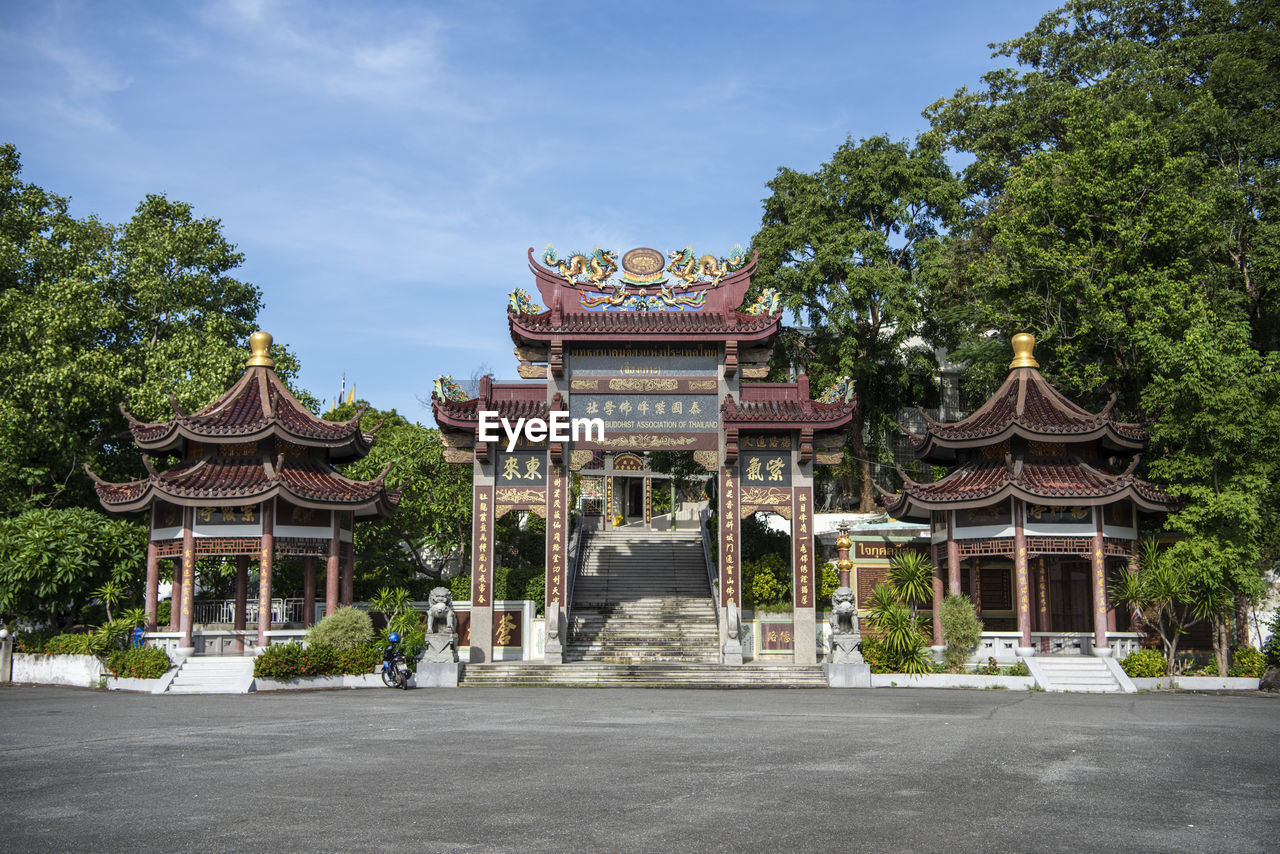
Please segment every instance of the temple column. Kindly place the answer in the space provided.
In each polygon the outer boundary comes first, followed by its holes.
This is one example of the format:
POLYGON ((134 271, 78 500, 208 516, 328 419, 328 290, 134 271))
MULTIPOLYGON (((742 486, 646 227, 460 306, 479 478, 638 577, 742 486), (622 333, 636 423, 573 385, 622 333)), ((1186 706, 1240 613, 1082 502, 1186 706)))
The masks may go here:
MULTIPOLYGON (((1037 604, 1037 629, 1041 632, 1052 632, 1048 594, 1048 578, 1047 559, 1042 555, 1037 560, 1036 570, 1037 604)), ((1039 650, 1044 654, 1049 654, 1049 638, 1041 638, 1039 650)))
POLYGON ((976 557, 971 557, 969 561, 968 571, 971 601, 979 618, 981 618, 982 610, 981 595, 979 583, 980 577, 980 559, 976 557))
POLYGON ((194 508, 184 508, 183 550, 182 559, 182 589, 180 613, 180 631, 182 635, 179 646, 189 653, 194 650, 193 633, 194 594, 195 582, 194 527, 194 508))
POLYGON ((1094 624, 1094 645, 1093 654, 1102 657, 1109 656, 1111 652, 1106 634, 1107 624, 1106 569, 1105 565, 1103 524, 1101 508, 1094 508, 1095 530, 1092 546, 1092 593, 1094 624))
POLYGON ((248 568, 249 562, 249 555, 237 555, 236 560, 236 568, 233 615, 233 629, 236 633, 235 646, 237 653, 244 654, 244 638, 243 633, 246 629, 247 615, 248 568))
POLYGON ((1106 620, 1107 632, 1112 633, 1117 632, 1117 614, 1115 604, 1108 597, 1107 602, 1107 615, 1106 620))
POLYGON ((340 562, 341 551, 340 534, 340 523, 337 511, 332 511, 332 529, 326 567, 326 616, 333 614, 339 608, 340 562))
POLYGON ((272 581, 274 550, 274 500, 267 500, 262 506, 262 541, 260 566, 257 647, 264 650, 268 644, 267 632, 271 629, 272 581))
POLYGON ((795 486, 792 491, 793 599, 793 662, 797 664, 817 664, 815 572, 811 477, 806 475, 801 464, 793 461, 795 486))
MULTIPOLYGON (((1136 604, 1131 607, 1130 614, 1131 631, 1141 633, 1146 631, 1145 622, 1142 615, 1141 608, 1136 604)), ((1131 541, 1130 551, 1127 561, 1127 571, 1131 574, 1136 574, 1139 570, 1139 546, 1137 541, 1131 541)))
POLYGON ((933 569, 932 585, 933 589, 932 615, 933 631, 933 646, 937 651, 945 647, 943 640, 941 617, 941 604, 944 597, 944 583, 941 566, 935 565, 933 569))
POLYGON ((146 583, 144 597, 145 629, 149 632, 157 631, 159 564, 158 545, 154 540, 149 540, 147 548, 146 583))
POLYGON ((945 511, 947 522, 948 587, 948 593, 958 595, 962 593, 961 583, 959 545, 954 536, 954 511, 945 511))
POLYGON ((314 622, 314 611, 316 592, 316 559, 314 555, 309 555, 304 558, 304 575, 303 614, 302 621, 304 628, 309 628, 314 622))
POLYGON ((343 559, 341 592, 342 604, 348 606, 352 605, 354 600, 354 542, 343 544, 342 555, 343 559))
POLYGON ((740 508, 735 464, 729 464, 721 467, 718 494, 719 581, 721 605, 720 638, 722 663, 740 665, 743 661, 741 618, 740 563, 740 508))
POLYGON ((1015 593, 1018 630, 1021 636, 1017 653, 1022 656, 1028 656, 1034 653, 1031 642, 1030 604, 1027 551, 1024 520, 1024 503, 1021 499, 1013 498, 1014 525, 1015 573, 1015 593))
POLYGON ((170 561, 172 573, 170 617, 168 627, 169 632, 180 632, 181 599, 182 595, 182 579, 181 558, 170 561))

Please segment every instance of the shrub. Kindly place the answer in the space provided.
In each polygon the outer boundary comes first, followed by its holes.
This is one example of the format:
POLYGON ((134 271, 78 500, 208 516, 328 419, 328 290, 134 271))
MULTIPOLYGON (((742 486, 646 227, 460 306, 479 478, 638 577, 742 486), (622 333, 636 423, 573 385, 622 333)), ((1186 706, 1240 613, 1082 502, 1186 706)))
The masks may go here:
POLYGON ((1268 626, 1271 635, 1261 649, 1269 666, 1280 668, 1280 610, 1277 610, 1268 626))
POLYGON ((254 664, 254 677, 288 680, 306 677, 372 673, 381 658, 381 650, 371 643, 346 649, 337 649, 330 645, 321 643, 312 643, 305 646, 295 643, 270 646, 256 657, 254 664))
POLYGON ((895 658, 890 652, 884 639, 878 636, 863 635, 860 648, 864 661, 870 666, 872 673, 886 673, 895 672, 895 658))
POLYGON ((826 563, 818 568, 817 587, 817 601, 819 608, 825 609, 830 607, 835 590, 840 587, 839 572, 833 563, 826 563))
POLYGON ((940 607, 940 617, 942 624, 942 636, 946 645, 945 656, 948 667, 952 673, 960 673, 969 657, 977 647, 981 639, 982 623, 978 618, 972 604, 967 596, 956 594, 946 595, 940 607))
POLYGON ((1166 676, 1168 665, 1166 658, 1159 651, 1152 649, 1141 649, 1129 654, 1121 662, 1121 667, 1130 678, 1152 678, 1166 676))
POLYGON ((1264 674, 1267 664, 1265 656, 1258 650, 1248 647, 1240 647, 1233 652, 1232 661, 1228 673, 1229 677, 1242 677, 1261 678, 1264 674))
POLYGON ((97 633, 82 632, 80 633, 66 633, 53 636, 44 645, 44 653, 50 655, 98 655, 104 653, 106 649, 103 636, 97 633))
POLYGON ((743 564, 743 588, 748 594, 747 606, 767 606, 778 605, 791 601, 791 590, 790 569, 785 558, 772 552, 754 561, 748 561, 743 564))
POLYGON ((326 645, 336 649, 352 649, 371 643, 375 637, 371 618, 367 613, 353 607, 347 606, 339 608, 332 614, 327 616, 309 630, 306 636, 308 645, 326 645))
POLYGON ((56 629, 50 628, 41 629, 17 633, 14 638, 14 653, 40 654, 45 652, 45 647, 49 640, 58 634, 56 629))
POLYGON ((455 601, 470 601, 471 592, 471 575, 470 570, 464 568, 464 571, 458 575, 448 580, 448 586, 455 601))
POLYGON ((113 652, 107 657, 106 666, 113 676, 146 679, 156 679, 164 675, 172 665, 167 653, 162 649, 154 647, 145 647, 137 649, 119 650, 113 652))
POLYGON ((973 673, 980 675, 1000 675, 1001 668, 995 657, 988 657, 987 664, 975 667, 973 673))
POLYGON ((1020 660, 1008 669, 1008 675, 1018 677, 1027 677, 1031 675, 1028 667, 1025 661, 1020 660))

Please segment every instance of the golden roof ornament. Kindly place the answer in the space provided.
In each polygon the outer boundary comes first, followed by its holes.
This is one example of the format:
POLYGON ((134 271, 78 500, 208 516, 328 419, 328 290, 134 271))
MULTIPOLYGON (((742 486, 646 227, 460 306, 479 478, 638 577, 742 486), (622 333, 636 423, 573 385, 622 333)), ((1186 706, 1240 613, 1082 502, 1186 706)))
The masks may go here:
POLYGON ((1013 336, 1011 342, 1015 357, 1010 365, 1010 369, 1027 367, 1034 368, 1040 368, 1033 355, 1035 340, 1034 336, 1028 333, 1020 333, 1013 336))
POLYGON ((251 355, 246 364, 246 368, 258 366, 270 368, 274 367, 274 363, 270 355, 270 348, 273 340, 271 335, 263 331, 257 331, 250 336, 249 340, 251 355))

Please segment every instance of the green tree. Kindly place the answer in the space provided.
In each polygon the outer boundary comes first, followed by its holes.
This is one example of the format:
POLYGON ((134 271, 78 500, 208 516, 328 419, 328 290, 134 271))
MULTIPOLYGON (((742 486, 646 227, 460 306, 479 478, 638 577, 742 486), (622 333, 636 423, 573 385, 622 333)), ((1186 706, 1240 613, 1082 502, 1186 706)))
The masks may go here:
POLYGON ((37 623, 48 622, 67 629, 76 621, 82 607, 109 591, 115 603, 126 599, 121 590, 135 584, 144 569, 147 537, 146 527, 135 522, 110 518, 101 513, 81 508, 31 510, 12 518, 0 518, 0 614, 7 619, 18 617, 37 623))
POLYGON ((809 336, 789 336, 791 364, 807 364, 817 388, 842 376, 851 376, 856 397, 848 447, 851 473, 857 483, 859 509, 870 512, 875 506, 870 457, 897 413, 899 401, 919 396, 936 369, 931 354, 905 347, 921 317, 919 270, 936 248, 944 224, 960 215, 961 185, 944 160, 938 138, 928 135, 914 146, 880 137, 842 144, 830 160, 812 174, 781 168, 768 185, 772 195, 765 199, 762 226, 752 243, 761 256, 755 284, 779 290, 785 306, 813 329, 809 336), (863 439, 868 427, 871 446, 863 439))
MULTIPOLYGON (((365 480, 378 476, 389 463, 388 486, 401 490, 400 502, 391 518, 365 521, 355 527, 357 596, 371 596, 383 586, 400 585, 423 594, 441 578, 447 559, 461 559, 469 548, 471 529, 471 480, 469 468, 445 462, 438 431, 411 422, 396 412, 369 409, 360 422, 366 433, 378 428, 370 454, 343 467, 342 473, 349 478, 365 480)), ((323 417, 340 421, 355 417, 357 403, 341 405, 323 417)))
POLYGON ((943 638, 946 645, 945 658, 950 672, 960 674, 981 640, 983 625, 968 597, 960 594, 946 595, 940 605, 939 617, 941 621, 943 638))
MULTIPOLYGON (((994 47, 1023 67, 991 71, 979 91, 960 90, 926 111, 950 147, 974 156, 964 173, 969 214, 948 237, 944 276, 928 284, 938 320, 934 335, 960 347, 974 396, 987 394, 1007 372, 1007 348, 984 333, 1030 331, 1043 341, 1037 353, 1050 379, 1071 396, 1096 408, 1116 393, 1118 414, 1149 423, 1152 439, 1146 471, 1168 484, 1181 506, 1168 523, 1187 537, 1174 548, 1177 559, 1202 571, 1204 585, 1228 590, 1241 603, 1259 593, 1261 571, 1280 557, 1274 531, 1280 521, 1280 450, 1273 438, 1279 414, 1280 304, 1276 288, 1280 233, 1275 224, 1280 200, 1280 131, 1271 117, 1280 91, 1274 4, 1263 0, 1174 0, 1158 3, 1130 0, 1073 0, 1022 37, 994 47)), ((1229 611, 1213 616, 1220 659, 1229 611)))
MULTIPOLYGON (((0 389, 0 502, 11 515, 33 507, 96 506, 96 501, 82 467, 86 462, 106 477, 126 478, 143 472, 138 456, 123 434, 125 423, 116 405, 127 399, 132 412, 144 420, 170 417, 169 394, 188 410, 205 405, 227 388, 242 372, 247 337, 254 329, 261 302, 259 290, 228 275, 243 259, 222 234, 218 219, 196 218, 190 205, 149 194, 128 223, 117 227, 90 217, 81 221, 67 214, 68 200, 20 180, 20 157, 12 145, 0 146, 0 301, 0 373, 7 381, 0 389)), ((278 372, 288 380, 296 371, 296 363, 282 346, 273 351, 278 372)))

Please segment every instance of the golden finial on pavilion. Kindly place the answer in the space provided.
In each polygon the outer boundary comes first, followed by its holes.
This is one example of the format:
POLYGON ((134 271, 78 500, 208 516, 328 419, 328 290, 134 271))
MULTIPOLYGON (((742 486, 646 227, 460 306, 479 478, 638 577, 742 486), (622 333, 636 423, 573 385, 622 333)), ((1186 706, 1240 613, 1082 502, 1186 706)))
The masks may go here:
POLYGON ((260 366, 269 368, 275 366, 270 354, 270 348, 273 340, 271 334, 261 331, 257 331, 250 336, 249 340, 251 355, 246 364, 246 368, 260 366))
POLYGON ((1026 367, 1039 368, 1039 364, 1035 359, 1033 353, 1035 342, 1035 337, 1027 332, 1014 335, 1011 342, 1015 357, 1010 365, 1011 369, 1026 367))

